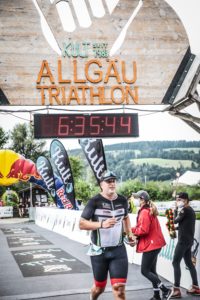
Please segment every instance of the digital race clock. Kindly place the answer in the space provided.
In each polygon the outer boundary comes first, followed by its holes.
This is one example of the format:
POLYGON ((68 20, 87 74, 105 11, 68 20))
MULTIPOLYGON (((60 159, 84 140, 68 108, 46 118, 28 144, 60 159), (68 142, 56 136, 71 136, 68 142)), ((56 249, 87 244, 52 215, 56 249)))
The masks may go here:
POLYGON ((70 138, 93 137, 99 138, 106 137, 139 137, 138 120, 138 114, 73 114, 34 114, 34 138, 70 138))

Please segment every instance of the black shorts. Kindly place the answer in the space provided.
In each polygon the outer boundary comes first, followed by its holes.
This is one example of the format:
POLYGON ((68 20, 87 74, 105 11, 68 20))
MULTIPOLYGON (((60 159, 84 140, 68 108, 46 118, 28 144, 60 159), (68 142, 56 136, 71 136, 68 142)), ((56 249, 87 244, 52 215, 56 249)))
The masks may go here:
POLYGON ((108 273, 109 273, 112 285, 116 283, 121 283, 125 284, 127 279, 128 269, 128 259, 126 249, 124 244, 115 247, 103 248, 103 252, 101 255, 91 256, 91 262, 94 276, 95 284, 96 286, 100 287, 104 287, 106 286, 108 273))

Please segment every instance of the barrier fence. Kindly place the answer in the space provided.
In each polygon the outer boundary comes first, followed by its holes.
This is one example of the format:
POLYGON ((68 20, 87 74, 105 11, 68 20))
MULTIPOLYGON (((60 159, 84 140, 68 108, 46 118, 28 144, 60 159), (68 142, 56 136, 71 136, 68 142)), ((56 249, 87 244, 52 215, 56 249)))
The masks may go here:
POLYGON ((5 218, 9 217, 7 218, 13 217, 13 207, 11 206, 3 206, 1 207, 0 208, 0 218, 5 218))
MULTIPOLYGON (((77 211, 47 207, 37 207, 35 215, 35 223, 39 226, 55 232, 86 245, 90 243, 90 231, 80 230, 79 227, 79 223, 81 211, 77 211)), ((166 225, 167 220, 166 217, 159 217, 159 221, 166 241, 166 246, 162 248, 158 258, 157 269, 158 274, 173 283, 173 277, 174 279, 173 271, 172 262, 174 251, 178 239, 171 239, 168 232, 166 225)), ((181 284, 182 288, 188 288, 191 284, 191 280, 189 270, 187 270, 183 260, 182 259, 181 268, 182 273, 181 284)), ((140 265, 141 263, 141 254, 135 252, 135 247, 133 248, 126 244, 129 262, 140 265)), ((196 223, 195 234, 195 238, 200 242, 200 221, 197 220, 196 223)), ((130 214, 131 225, 134 226, 136 223, 136 214, 130 214)), ((196 269, 200 271, 200 250, 197 255, 196 269)), ((198 272, 198 279, 200 283, 200 272, 198 272)))

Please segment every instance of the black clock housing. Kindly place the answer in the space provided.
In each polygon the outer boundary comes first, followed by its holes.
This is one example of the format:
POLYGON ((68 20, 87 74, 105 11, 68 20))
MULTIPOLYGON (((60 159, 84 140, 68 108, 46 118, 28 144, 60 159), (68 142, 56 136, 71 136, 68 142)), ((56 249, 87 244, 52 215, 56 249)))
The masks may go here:
POLYGON ((138 114, 127 114, 123 113, 119 114, 111 114, 105 113, 107 114, 34 114, 34 137, 38 139, 43 138, 75 138, 94 137, 98 138, 113 137, 139 137, 138 118, 138 114))

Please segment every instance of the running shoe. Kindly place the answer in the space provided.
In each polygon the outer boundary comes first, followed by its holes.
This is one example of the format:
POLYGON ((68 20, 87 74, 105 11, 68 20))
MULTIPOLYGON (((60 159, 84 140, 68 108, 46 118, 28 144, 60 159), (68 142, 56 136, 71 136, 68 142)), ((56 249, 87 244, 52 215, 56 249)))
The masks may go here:
POLYGON ((163 292, 162 299, 165 300, 169 300, 171 297, 173 293, 173 290, 171 289, 166 290, 168 291, 163 292))
POLYGON ((200 296, 200 288, 198 286, 192 285, 192 286, 188 291, 187 289, 187 294, 198 296, 200 296))

